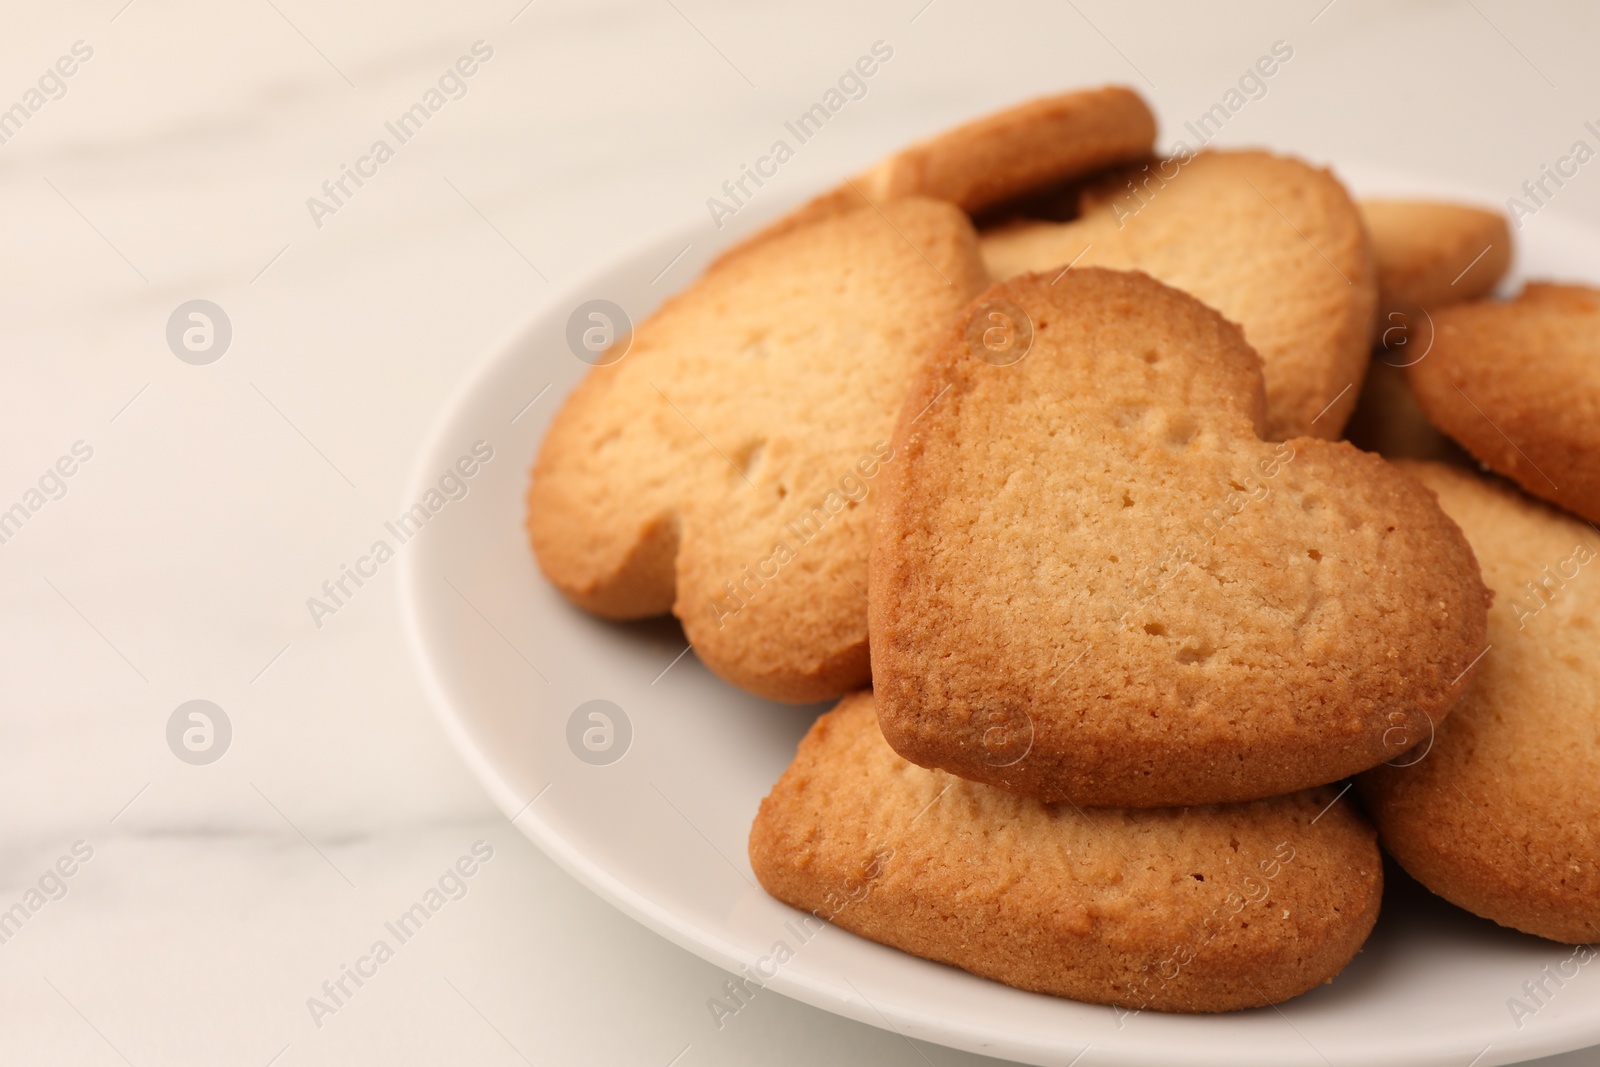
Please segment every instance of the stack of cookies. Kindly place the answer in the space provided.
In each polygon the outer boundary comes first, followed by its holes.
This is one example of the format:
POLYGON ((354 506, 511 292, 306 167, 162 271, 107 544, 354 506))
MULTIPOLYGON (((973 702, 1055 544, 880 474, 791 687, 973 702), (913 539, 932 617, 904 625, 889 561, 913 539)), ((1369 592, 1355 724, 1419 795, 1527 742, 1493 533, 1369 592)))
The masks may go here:
POLYGON ((1155 118, 1135 92, 1113 87, 1037 100, 900 151, 734 248, 639 327, 623 360, 596 367, 558 413, 532 470, 526 525, 542 571, 573 602, 612 619, 674 613, 707 666, 734 685, 778 701, 840 700, 812 728, 754 820, 749 857, 763 886, 780 900, 858 934, 1022 988, 1132 1009, 1211 1012, 1278 1003, 1335 977, 1377 921, 1384 849, 1444 899, 1529 934, 1577 943, 1600 937, 1600 654, 1600 502, 1600 290, 1532 284, 1514 302, 1489 301, 1512 251, 1503 217, 1473 208, 1424 202, 1355 203, 1331 172, 1263 151, 1154 152, 1155 118))

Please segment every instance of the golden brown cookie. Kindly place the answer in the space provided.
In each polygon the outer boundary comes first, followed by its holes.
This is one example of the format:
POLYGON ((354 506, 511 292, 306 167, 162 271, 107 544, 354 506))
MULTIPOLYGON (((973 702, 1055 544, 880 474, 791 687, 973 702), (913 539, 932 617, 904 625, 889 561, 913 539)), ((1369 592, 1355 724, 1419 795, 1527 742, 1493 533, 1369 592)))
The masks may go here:
POLYGON ((1583 286, 1534 283, 1515 300, 1461 305, 1433 311, 1434 341, 1426 357, 1407 368, 1408 383, 1420 407, 1435 424, 1492 469, 1513 479, 1531 494, 1556 503, 1592 521, 1600 521, 1600 290, 1583 286))
POLYGON ((1381 862, 1370 826, 1331 787, 1240 805, 1131 811, 1050 805, 909 764, 889 750, 875 724, 872 693, 857 693, 818 720, 801 743, 796 759, 761 805, 748 843, 752 867, 767 891, 788 904, 859 935, 1027 990, 1137 1010, 1216 1012, 1280 1002, 1333 979, 1356 953, 1376 921, 1381 897, 1381 862))
POLYGON ((1441 896, 1479 915, 1526 932, 1571 944, 1600 940, 1600 535, 1590 526, 1519 494, 1513 487, 1467 471, 1435 464, 1409 463, 1404 467, 1436 491, 1445 510, 1463 527, 1497 596, 1489 615, 1489 648, 1478 668, 1472 690, 1427 745, 1360 777, 1360 789, 1387 849, 1410 874, 1441 896))
POLYGON ((983 281, 973 230, 965 215, 948 203, 910 199, 802 227, 721 262, 639 326, 623 359, 594 369, 567 400, 550 427, 533 470, 527 503, 527 529, 544 575, 575 603, 609 618, 636 618, 673 611, 703 662, 730 682, 773 699, 810 702, 862 686, 868 677, 865 589, 869 522, 889 452, 888 437, 912 375, 933 340, 983 281))
POLYGON ((874 689, 885 738, 908 760, 1043 799, 1138 807, 1248 800, 1331 781, 1389 759, 1383 723, 1395 712, 1417 725, 1441 720, 1464 692, 1470 663, 1483 647, 1486 595, 1467 542, 1424 487, 1384 461, 1347 445, 1305 438, 1275 445, 1263 441, 1261 364, 1234 326, 1195 299, 1143 275, 1088 268, 1055 275, 1027 275, 991 287, 959 319, 917 377, 891 441, 897 455, 879 499, 869 588, 874 689))
POLYGON ((1371 239, 1378 275, 1381 309, 1385 314, 1408 313, 1419 307, 1441 307, 1482 297, 1492 291, 1509 268, 1512 256, 1512 241, 1506 218, 1501 212, 1454 203, 1422 200, 1365 200, 1358 205, 1371 239))
POLYGON ((1335 176, 1298 160, 1255 151, 1215 152, 1181 156, 1119 175, 1084 197, 1082 217, 1066 223, 1029 222, 983 233, 982 252, 993 279, 1008 278, 1027 271, 1058 271, 1069 264, 1143 271, 1198 298, 1238 324, 1265 364, 1268 438, 1279 440, 1301 435, 1336 439, 1354 406, 1366 366, 1376 298, 1375 271, 1359 212, 1335 176))
POLYGON ((1150 153, 1157 133, 1154 115, 1139 94, 1126 87, 1109 86, 1097 89, 1073 91, 1039 98, 983 117, 900 150, 826 194, 821 195, 747 240, 739 249, 808 222, 875 204, 919 196, 948 201, 973 214, 1029 191, 1079 177, 1150 153))

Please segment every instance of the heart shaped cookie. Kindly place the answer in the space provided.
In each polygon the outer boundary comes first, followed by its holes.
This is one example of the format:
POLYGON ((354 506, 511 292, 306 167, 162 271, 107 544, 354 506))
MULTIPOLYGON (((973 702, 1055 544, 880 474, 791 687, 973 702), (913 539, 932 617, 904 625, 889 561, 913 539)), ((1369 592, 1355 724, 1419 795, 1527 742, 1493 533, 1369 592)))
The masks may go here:
POLYGON ((1137 91, 1117 85, 1096 89, 1072 91, 1039 98, 979 118, 892 153, 867 170, 782 217, 734 248, 735 252, 809 222, 910 197, 946 200, 973 214, 1029 192, 1094 173, 1106 167, 1138 159, 1153 150, 1157 120, 1137 91))
POLYGON ((1141 274, 1077 269, 1001 282, 970 306, 918 375, 891 441, 897 455, 879 502, 869 586, 873 677, 879 717, 888 743, 910 761, 1043 799, 1109 806, 1153 806, 1253 799, 1328 782, 1392 758, 1457 703, 1484 643, 1486 596, 1470 547, 1427 489, 1386 462, 1346 444, 1303 438, 1275 445, 1264 440, 1261 363, 1234 326, 1195 299, 1141 274))
POLYGON ((1600 288, 1531 282, 1516 299, 1456 305, 1433 313, 1433 346, 1406 368, 1407 381, 1417 401, 1430 420, 1490 468, 1515 480, 1530 494, 1549 500, 1593 522, 1600 522, 1600 310, 1600 288))
POLYGON ((1360 776, 1361 797, 1381 830, 1383 844, 1406 871, 1436 893, 1479 916, 1552 940, 1574 944, 1600 940, 1600 535, 1592 527, 1473 471, 1429 463, 1405 463, 1405 467, 1437 492, 1445 510, 1461 523, 1481 559, 1485 579, 1498 593, 1489 617, 1490 651, 1482 658, 1472 690, 1428 744, 1360 776))
POLYGON ((794 761, 761 804, 749 837, 750 866, 769 893, 805 913, 789 926, 801 938, 829 923, 865 937, 1028 990, 1121 1007, 1119 1018, 1140 1010, 1217 1012, 1281 1002, 1333 979, 1354 956, 1377 919, 1382 893, 1382 865, 1372 829, 1350 801, 1328 787, 1244 804, 1139 811, 1066 809, 909 765, 887 747, 873 717, 873 693, 857 693, 817 720, 802 742, 794 761))
POLYGON ((1436 308, 1479 298, 1493 290, 1510 266, 1513 251, 1510 228, 1503 212, 1450 202, 1423 200, 1366 200, 1358 205, 1370 239, 1378 273, 1381 311, 1380 327, 1387 327, 1389 314, 1410 314, 1420 307, 1436 308))
POLYGON ((1368 359, 1377 290, 1372 255, 1359 211, 1335 176, 1296 159, 1252 151, 1181 155, 1109 178, 1083 198, 1081 217, 1067 223, 1027 222, 984 233, 981 247, 992 278, 1003 279, 1028 271, 1058 271, 1068 263, 1143 271, 1200 299, 1237 323, 1264 363, 1267 398, 1267 436, 1277 441, 1302 434, 1336 439, 1354 406, 1368 359))
POLYGON ((790 701, 820 700, 866 684, 868 665, 865 592, 868 530, 895 415, 930 344, 984 281, 974 233, 965 215, 949 203, 911 199, 806 225, 723 260, 653 315, 567 398, 542 443, 527 496, 527 528, 541 568, 566 597, 612 619, 676 613, 699 657, 723 678, 763 696, 790 701))

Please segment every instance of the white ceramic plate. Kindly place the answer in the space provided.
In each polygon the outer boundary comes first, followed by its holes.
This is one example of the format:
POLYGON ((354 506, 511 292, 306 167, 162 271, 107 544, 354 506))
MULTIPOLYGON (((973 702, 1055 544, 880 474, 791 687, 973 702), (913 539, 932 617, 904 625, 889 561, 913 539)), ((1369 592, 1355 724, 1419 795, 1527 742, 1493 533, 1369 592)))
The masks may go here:
MULTIPOLYGON (((541 848, 604 899, 679 945, 737 974, 769 957, 780 940, 796 951, 765 986, 818 1007, 919 1039, 1032 1064, 1067 1064, 1090 1046, 1084 1064, 1182 1063, 1226 1067, 1375 1063, 1487 1067, 1600 1043, 1600 965, 1585 968, 1519 1028, 1506 1005, 1543 968, 1567 960, 1573 950, 1507 931, 1441 903, 1411 883, 1394 878, 1378 928, 1362 953, 1336 981, 1285 1005, 1218 1016, 1139 1015, 1021 992, 829 928, 802 944, 785 924, 799 915, 758 889, 746 858, 746 836, 755 811, 819 709, 773 705, 732 689, 700 666, 672 622, 623 625, 602 622, 568 605, 539 575, 523 537, 522 512, 528 465, 559 402, 587 370, 564 339, 571 310, 592 297, 615 301, 637 321, 692 279, 718 249, 704 225, 637 251, 543 307, 493 346, 454 400, 420 457, 405 505, 414 503, 481 440, 494 454, 467 482, 467 496, 447 503, 402 548, 402 601, 417 667, 450 735, 502 810, 541 848), (623 709, 632 738, 614 712, 608 765, 580 760, 582 729, 598 729, 590 743, 605 744, 604 725, 583 712, 576 747, 569 745, 569 719, 592 699, 623 709)), ((1519 275, 1600 279, 1600 236, 1561 225, 1546 212, 1520 235, 1519 275)), ((1370 191, 1456 193, 1448 184, 1341 166, 1354 188, 1370 191)))

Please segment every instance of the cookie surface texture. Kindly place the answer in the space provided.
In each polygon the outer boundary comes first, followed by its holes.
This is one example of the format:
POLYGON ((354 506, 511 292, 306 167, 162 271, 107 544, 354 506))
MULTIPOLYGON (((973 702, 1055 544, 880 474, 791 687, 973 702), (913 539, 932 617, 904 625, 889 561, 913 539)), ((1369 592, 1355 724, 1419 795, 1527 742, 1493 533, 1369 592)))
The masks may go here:
POLYGON ((555 416, 535 462, 527 498, 527 530, 544 575, 572 601, 601 615, 625 619, 674 612, 703 662, 733 684, 779 701, 816 701, 859 687, 868 678, 866 606, 868 523, 890 455, 887 440, 912 376, 938 333, 983 282, 972 227, 960 210, 946 203, 915 199, 810 225, 721 262, 639 325, 624 358, 591 371, 555 416))
POLYGON ((875 723, 871 692, 851 695, 812 727, 791 766, 761 805, 749 838, 751 864, 767 892, 804 912, 808 928, 828 921, 854 933, 1021 988, 1134 1010, 1215 1012, 1279 1002, 1332 979, 1356 953, 1377 918, 1381 894, 1381 864, 1370 825, 1330 787, 1242 805, 1132 811, 1048 805, 908 764, 886 746, 875 723))
POLYGON ((1424 487, 1383 460, 1341 443, 1305 438, 1274 444, 1262 440, 1260 362, 1233 325, 1195 299, 1141 274, 1077 268, 1062 275, 1028 275, 991 287, 970 306, 917 377, 892 441, 896 454, 879 502, 870 577, 872 662, 878 712, 889 744, 910 761, 1044 799, 1105 806, 1156 806, 1256 799, 1335 780, 1388 759, 1383 725, 1394 712, 1419 725, 1442 720, 1468 685, 1470 663, 1483 647, 1486 594, 1467 542, 1424 487))
POLYGON ((1376 301, 1376 275, 1361 215, 1335 176, 1296 159, 1251 151, 1217 152, 1170 159, 1117 176, 1084 198, 1082 217, 1066 223, 1030 222, 1000 228, 982 235, 983 254, 992 277, 998 280, 1029 271, 1055 272, 1070 264, 1142 271, 1193 295, 1238 324, 1265 364, 1268 436, 1275 441, 1301 435, 1337 438, 1355 403, 1368 359, 1376 301))
POLYGON ((1489 614, 1489 651, 1483 656, 1472 690, 1427 745, 1360 777, 1361 792, 1391 854, 1413 876, 1447 900, 1506 926, 1562 942, 1587 943, 1600 939, 1600 536, 1589 525, 1525 496, 1503 482, 1438 464, 1407 464, 1465 529, 1497 598, 1489 614))
POLYGON ((1556 503, 1591 521, 1600 522, 1600 290, 1583 286, 1534 283, 1513 301, 1465 304, 1434 311, 1434 342, 1426 357, 1407 368, 1407 379, 1419 405, 1434 423, 1490 468, 1512 479, 1531 494, 1556 503))

